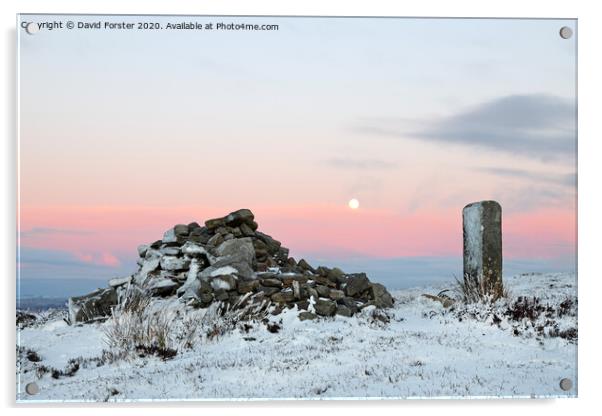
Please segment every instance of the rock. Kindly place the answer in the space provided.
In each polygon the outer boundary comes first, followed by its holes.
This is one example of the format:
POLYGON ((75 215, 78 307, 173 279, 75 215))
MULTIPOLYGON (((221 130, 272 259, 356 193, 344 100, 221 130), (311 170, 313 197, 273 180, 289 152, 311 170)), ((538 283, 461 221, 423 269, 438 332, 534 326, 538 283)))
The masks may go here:
POLYGON ((148 249, 150 248, 149 245, 144 244, 137 246, 137 249, 139 257, 144 258, 148 249))
POLYGON ((317 315, 311 312, 304 311, 299 313, 298 317, 300 321, 309 320, 313 320, 317 318, 317 315))
POLYGON ((191 234, 193 230, 194 230, 202 228, 197 222, 192 222, 188 224, 188 228, 191 234))
POLYGON ((225 225, 225 219, 226 218, 222 217, 220 218, 210 219, 206 221, 205 220, 205 225, 208 230, 214 230, 225 225))
POLYGON ((224 239, 222 235, 220 234, 216 234, 210 238, 207 242, 207 246, 212 247, 217 247, 223 243, 224 241, 224 239))
POLYGON ((274 294, 279 292, 279 289, 274 287, 258 286, 257 290, 264 293, 264 295, 269 297, 274 294))
POLYGON ((105 288, 93 292, 83 296, 69 298, 69 320, 71 324, 79 322, 83 322, 102 317, 106 317, 111 314, 111 310, 117 303, 117 294, 114 288, 105 288))
POLYGON ((326 277, 329 275, 330 271, 331 270, 327 267, 323 266, 319 266, 316 270, 316 272, 319 276, 326 277))
POLYGON ((192 228, 188 237, 189 241, 201 244, 206 245, 212 236, 209 231, 206 227, 200 227, 198 228, 192 228))
POLYGON ((254 291, 258 288, 260 284, 259 280, 242 280, 238 282, 238 293, 242 294, 254 291))
POLYGON ((281 246, 281 243, 270 236, 266 234, 259 232, 256 231, 255 234, 256 238, 257 238, 264 243, 268 252, 268 253, 273 254, 277 253, 281 246))
POLYGON ((272 295, 271 296, 271 300, 278 303, 289 303, 293 301, 294 299, 294 295, 292 291, 288 290, 289 291, 284 291, 276 293, 272 295))
POLYGON ((161 269, 169 271, 174 271, 183 270, 189 268, 190 264, 190 260, 184 258, 180 258, 173 256, 163 256, 160 261, 161 269))
POLYGON ((319 296, 317 290, 314 288, 309 287, 307 288, 308 298, 314 297, 312 298, 317 299, 319 296))
POLYGON ((302 300, 294 303, 297 306, 298 310, 308 310, 309 306, 309 301, 307 300, 302 300))
POLYGON ((241 209, 228 214, 225 218, 225 224, 226 224, 232 227, 240 226, 242 223, 252 224, 254 219, 254 214, 248 209, 241 209))
POLYGON ((283 284, 281 280, 272 278, 269 278, 265 279, 261 279, 261 284, 265 286, 272 287, 282 288, 283 286, 283 284))
POLYGON ((329 280, 338 284, 341 284, 346 282, 346 280, 344 272, 340 269, 335 267, 335 268, 331 269, 328 274, 327 276, 329 280))
POLYGON ((165 246, 167 247, 163 247, 159 250, 162 255, 173 256, 178 256, 180 253, 180 248, 176 246, 165 246))
POLYGON ((168 296, 174 294, 176 290, 179 285, 175 282, 169 279, 160 279, 153 281, 149 287, 149 290, 153 296, 168 296))
POLYGON ((189 234, 189 229, 188 225, 183 224, 179 224, 174 227, 174 231, 175 235, 180 236, 188 236, 189 234))
POLYGON ((473 286, 482 286, 485 294, 491 295, 496 299, 503 296, 502 267, 502 246, 501 205, 495 201, 482 201, 467 205, 463 210, 463 233, 464 247, 463 252, 464 282, 473 286))
POLYGON ((330 295, 330 290, 328 287, 321 285, 317 285, 316 288, 315 288, 320 298, 321 297, 328 298, 330 295))
POLYGON ((301 299, 301 290, 300 285, 298 281, 293 281, 292 284, 294 299, 299 300, 301 299))
POLYGON ((137 285, 142 286, 146 280, 148 280, 150 274, 157 270, 160 265, 160 260, 158 257, 156 258, 145 259, 141 267, 138 272, 134 276, 134 280, 137 285))
POLYGON ((181 241, 181 237, 176 234, 174 228, 170 228, 172 229, 167 230, 164 234, 162 241, 163 244, 171 244, 183 242, 181 241))
POLYGON ((352 313, 353 314, 358 312, 359 308, 357 302, 354 298, 349 297, 345 297, 345 298, 339 300, 336 302, 347 307, 352 313))
POLYGON ((393 307, 393 298, 382 284, 376 283, 371 283, 371 289, 372 299, 371 303, 380 308, 388 308, 393 307))
POLYGON ((339 315, 347 317, 351 317, 353 314, 353 313, 347 306, 343 305, 338 305, 336 309, 336 314, 339 315))
POLYGON ((217 291, 217 290, 222 289, 228 291, 236 289, 237 281, 235 277, 231 275, 222 275, 216 277, 212 279, 210 283, 212 288, 217 291))
POLYGON ((323 316, 334 316, 337 310, 337 306, 335 302, 331 301, 332 300, 317 299, 314 307, 317 314, 323 316))
POLYGON ((132 276, 126 276, 128 277, 116 278, 110 279, 108 283, 110 287, 116 288, 130 283, 132 280, 132 276))
POLYGON ((345 293, 343 291, 334 289, 331 289, 329 295, 330 299, 337 301, 344 298, 345 297, 345 293))
POLYGON ((285 287, 292 286, 295 282, 302 283, 306 283, 308 280, 308 276, 303 275, 299 274, 282 274, 281 276, 280 274, 280 279, 285 287))
POLYGON ((352 297, 358 296, 359 295, 366 290, 370 288, 370 283, 365 273, 358 273, 356 274, 352 274, 348 275, 347 283, 345 289, 346 295, 352 297))
POLYGON ((214 297, 213 293, 209 292, 207 293, 203 292, 205 293, 200 293, 199 298, 201 308, 202 307, 206 307, 210 305, 213 301, 214 297))
POLYGON ((244 236, 251 237, 255 235, 255 233, 254 231, 248 224, 244 223, 242 224, 241 224, 239 228, 242 235, 244 236))
POLYGON ((230 299, 229 295, 227 291, 223 289, 219 289, 214 292, 215 299, 219 301, 226 301, 230 299))
POLYGON ((310 265, 308 264, 306 260, 302 259, 298 262, 297 266, 302 270, 307 271, 308 271, 315 273, 315 269, 310 265))
POLYGON ((191 241, 187 241, 180 249, 183 254, 193 258, 197 258, 202 257, 209 260, 210 255, 205 249, 205 248, 191 241))
POLYGON ((212 265, 217 267, 224 266, 230 266, 236 268, 236 274, 243 279, 255 279, 255 274, 253 268, 253 263, 255 259, 255 254, 253 245, 250 238, 243 238, 239 239, 235 239, 223 242, 215 251, 218 257, 212 265))

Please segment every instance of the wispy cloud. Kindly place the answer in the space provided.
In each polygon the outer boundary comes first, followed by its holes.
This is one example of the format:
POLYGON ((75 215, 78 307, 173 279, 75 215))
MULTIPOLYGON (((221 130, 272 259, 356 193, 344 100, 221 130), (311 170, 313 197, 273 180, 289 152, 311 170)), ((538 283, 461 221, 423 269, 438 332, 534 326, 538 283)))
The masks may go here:
POLYGON ((397 167, 397 163, 379 159, 356 159, 336 158, 332 158, 323 162, 328 166, 340 169, 370 170, 389 170, 397 167))
POLYGON ((93 231, 87 230, 65 229, 61 228, 39 227, 34 227, 28 230, 24 230, 20 232, 21 237, 24 238, 37 236, 56 235, 92 235, 96 233, 93 231))
POLYGON ((372 120, 355 128, 364 133, 377 134, 394 137, 419 139, 459 145, 472 146, 542 159, 574 157, 576 145, 576 127, 575 106, 573 102, 562 97, 540 94, 532 95, 511 95, 497 98, 458 112, 450 116, 432 120, 415 120, 411 123, 406 120, 372 120))
POLYGON ((52 266, 60 266, 71 267, 76 266, 99 267, 118 267, 121 263, 118 258, 112 254, 107 252, 97 253, 74 253, 62 250, 56 250, 27 247, 20 247, 20 257, 16 260, 22 264, 34 264, 52 266))
POLYGON ((574 188, 577 180, 577 173, 556 174, 544 173, 512 168, 492 167, 478 167, 476 170, 498 176, 522 179, 534 182, 541 182, 574 188))

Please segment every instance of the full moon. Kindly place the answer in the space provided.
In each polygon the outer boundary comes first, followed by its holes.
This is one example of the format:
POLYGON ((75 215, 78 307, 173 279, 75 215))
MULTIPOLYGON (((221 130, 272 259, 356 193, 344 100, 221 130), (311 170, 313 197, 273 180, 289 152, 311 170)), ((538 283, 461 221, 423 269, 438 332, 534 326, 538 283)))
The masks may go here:
POLYGON ((359 208, 359 201, 357 199, 353 198, 354 199, 349 200, 348 205, 351 209, 355 209, 354 210, 359 208))

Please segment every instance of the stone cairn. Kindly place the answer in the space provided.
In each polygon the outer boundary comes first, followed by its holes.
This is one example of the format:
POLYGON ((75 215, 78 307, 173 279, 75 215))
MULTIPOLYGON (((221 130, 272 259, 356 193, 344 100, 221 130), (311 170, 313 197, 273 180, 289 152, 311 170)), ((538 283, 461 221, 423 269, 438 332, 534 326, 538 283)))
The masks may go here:
POLYGON ((383 285, 370 282, 365 273, 348 274, 337 268, 313 267, 302 259, 298 261, 289 256, 289 250, 272 237, 259 231, 252 212, 247 209, 240 209, 224 217, 207 220, 203 227, 194 222, 187 225, 179 224, 165 232, 162 239, 138 247, 138 270, 130 276, 110 280, 108 288, 98 290, 87 295, 69 299, 69 318, 71 323, 87 321, 108 316, 114 306, 123 301, 128 289, 134 286, 155 297, 177 297, 191 306, 204 308, 217 301, 237 305, 243 300, 247 302, 263 302, 267 300, 275 305, 275 312, 296 306, 300 311, 299 320, 313 319, 318 316, 330 316, 339 315, 350 317, 366 306, 373 305, 378 308, 392 307, 394 300, 383 285))

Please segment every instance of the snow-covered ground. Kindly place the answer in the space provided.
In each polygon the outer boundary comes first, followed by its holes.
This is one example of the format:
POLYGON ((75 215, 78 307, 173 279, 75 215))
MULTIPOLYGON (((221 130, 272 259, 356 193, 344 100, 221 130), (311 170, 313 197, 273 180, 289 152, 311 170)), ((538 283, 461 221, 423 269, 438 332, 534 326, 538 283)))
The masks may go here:
MULTIPOLYGON (((441 303, 424 297, 424 293, 436 294, 445 287, 419 288, 393 292, 396 306, 381 317, 368 307, 359 316, 300 321, 296 310, 287 310, 268 319, 281 327, 277 333, 269 332, 267 323, 255 322, 245 330, 238 328, 208 339, 205 329, 200 330, 193 347, 186 349, 179 343, 177 356, 166 361, 151 355, 99 360, 104 350, 108 350, 105 340, 105 331, 110 322, 68 326, 58 315, 17 331, 20 350, 17 372, 17 401, 91 401, 277 398, 393 398, 406 397, 577 396, 576 279, 574 274, 532 274, 505 278, 505 285, 510 291, 510 305, 520 296, 538 297, 543 311, 537 319, 518 320, 506 314, 509 305, 443 307, 441 303), (80 357, 93 359, 80 361, 80 368, 72 374, 53 377, 51 371, 45 373, 35 369, 44 366, 69 372, 69 360, 80 357), (40 391, 35 395, 25 394, 25 385, 36 381, 40 391), (559 385, 562 378, 572 379, 574 388, 564 392, 559 385), (26 350, 35 351, 41 361, 33 362, 27 358, 26 350)), ((186 309, 176 301, 158 306, 180 315, 171 317, 181 323, 201 319, 202 310, 186 315, 186 309)))

